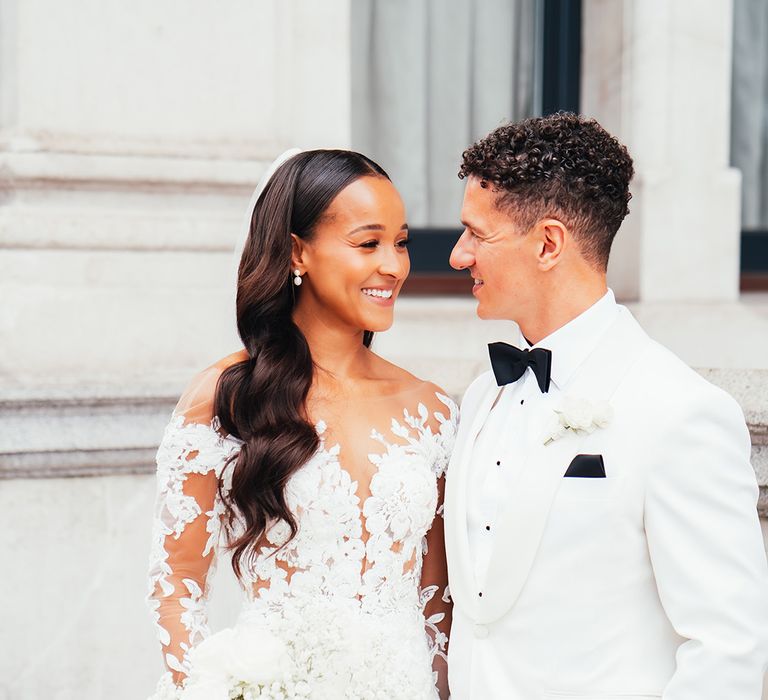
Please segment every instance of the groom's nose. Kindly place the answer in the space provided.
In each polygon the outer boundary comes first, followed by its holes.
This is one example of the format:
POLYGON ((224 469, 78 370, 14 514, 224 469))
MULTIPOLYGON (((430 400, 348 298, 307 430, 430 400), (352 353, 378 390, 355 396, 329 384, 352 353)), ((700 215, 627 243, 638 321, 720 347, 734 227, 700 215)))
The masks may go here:
POLYGON ((462 270, 471 267, 474 263, 474 256, 471 251, 467 237, 468 236, 466 228, 452 250, 449 260, 450 266, 457 270, 462 270))

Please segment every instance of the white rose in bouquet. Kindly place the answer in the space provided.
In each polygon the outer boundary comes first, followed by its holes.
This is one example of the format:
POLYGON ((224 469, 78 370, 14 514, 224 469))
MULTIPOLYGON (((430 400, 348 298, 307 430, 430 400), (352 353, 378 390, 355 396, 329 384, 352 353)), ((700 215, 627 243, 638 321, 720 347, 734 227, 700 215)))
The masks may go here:
POLYGON ((192 650, 189 655, 191 670, 179 700, 231 700, 241 697, 269 697, 290 682, 291 664, 287 646, 266 627, 250 624, 243 624, 211 635, 192 650))
POLYGON ((172 675, 170 672, 166 672, 161 678, 158 683, 154 693, 148 700, 179 700, 181 689, 174 683, 172 675))

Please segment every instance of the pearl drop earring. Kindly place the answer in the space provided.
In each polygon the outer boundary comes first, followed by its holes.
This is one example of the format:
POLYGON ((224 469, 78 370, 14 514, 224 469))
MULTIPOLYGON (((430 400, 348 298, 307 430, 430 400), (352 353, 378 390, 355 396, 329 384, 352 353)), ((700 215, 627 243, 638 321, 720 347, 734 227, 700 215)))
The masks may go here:
POLYGON ((293 271, 294 277, 293 281, 295 286, 301 286, 303 280, 302 279, 301 273, 299 269, 298 268, 293 271))

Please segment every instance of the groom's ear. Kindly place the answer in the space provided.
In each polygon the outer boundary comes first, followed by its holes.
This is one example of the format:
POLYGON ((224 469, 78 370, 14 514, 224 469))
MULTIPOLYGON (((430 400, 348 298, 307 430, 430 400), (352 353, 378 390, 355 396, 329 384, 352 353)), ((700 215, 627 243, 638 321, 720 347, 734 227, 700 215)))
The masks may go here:
POLYGON ((537 263, 541 271, 547 271, 553 268, 559 263, 568 244, 569 234, 567 227, 560 221, 556 219, 542 219, 534 227, 534 233, 537 246, 537 263))

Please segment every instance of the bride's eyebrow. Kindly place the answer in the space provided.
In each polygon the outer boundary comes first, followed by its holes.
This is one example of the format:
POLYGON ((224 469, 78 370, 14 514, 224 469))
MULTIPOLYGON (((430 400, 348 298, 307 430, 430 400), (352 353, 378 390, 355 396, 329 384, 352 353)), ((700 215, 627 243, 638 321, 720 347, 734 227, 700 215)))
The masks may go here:
POLYGON ((364 231, 385 231, 385 226, 378 224, 368 224, 357 227, 349 232, 349 235, 364 231))
MULTIPOLYGON (((350 235, 364 231, 385 231, 386 227, 380 224, 368 224, 366 225, 362 225, 352 230, 347 234, 350 235)), ((404 223, 400 228, 401 231, 408 231, 408 224, 404 223)))

